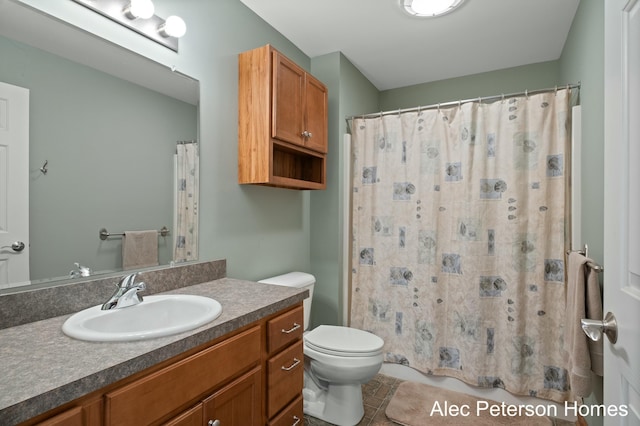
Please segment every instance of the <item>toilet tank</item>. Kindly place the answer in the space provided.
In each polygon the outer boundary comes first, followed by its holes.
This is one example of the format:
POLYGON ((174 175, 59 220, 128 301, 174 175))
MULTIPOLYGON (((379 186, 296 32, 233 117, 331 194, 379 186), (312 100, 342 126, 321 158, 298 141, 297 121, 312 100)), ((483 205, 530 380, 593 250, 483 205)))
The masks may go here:
POLYGON ((309 290, 309 297, 303 300, 304 320, 304 330, 307 331, 310 323, 310 312, 314 286, 315 282, 315 277, 310 274, 302 272, 292 272, 261 280, 258 282, 265 284, 277 285, 305 289, 309 290))

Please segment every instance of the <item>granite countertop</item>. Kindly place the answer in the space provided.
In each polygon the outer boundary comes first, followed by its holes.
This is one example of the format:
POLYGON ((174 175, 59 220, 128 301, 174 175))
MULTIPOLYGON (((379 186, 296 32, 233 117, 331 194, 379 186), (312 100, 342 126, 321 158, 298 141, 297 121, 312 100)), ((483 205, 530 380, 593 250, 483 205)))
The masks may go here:
POLYGON ((0 330, 0 424, 4 426, 14 425, 68 402, 76 399, 235 330, 302 301, 308 294, 308 290, 262 284, 229 278, 221 279, 169 291, 162 294, 192 294, 210 297, 219 301, 223 308, 222 313, 216 320, 199 328, 171 336, 134 342, 89 342, 72 339, 64 334, 61 329, 63 323, 71 315, 65 315, 0 330))

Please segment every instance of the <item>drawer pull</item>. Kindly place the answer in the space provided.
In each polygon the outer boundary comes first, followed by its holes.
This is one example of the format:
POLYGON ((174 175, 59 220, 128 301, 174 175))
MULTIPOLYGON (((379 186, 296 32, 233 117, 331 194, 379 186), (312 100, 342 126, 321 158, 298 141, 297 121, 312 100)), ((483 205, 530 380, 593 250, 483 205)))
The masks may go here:
POLYGON ((297 426, 300 422, 301 419, 299 417, 295 416, 293 416, 294 421, 295 420, 293 424, 291 425, 293 426, 297 426))
POLYGON ((295 358, 292 360, 294 361, 293 364, 288 367, 282 366, 281 369, 287 371, 289 371, 296 367, 301 361, 299 359, 295 358))
POLYGON ((216 419, 215 421, 213 420, 209 420, 208 425, 209 426, 220 426, 221 423, 220 420, 216 419))
POLYGON ((300 324, 294 323, 292 328, 288 330, 282 329, 281 332, 287 334, 289 334, 296 330, 300 328, 301 326, 300 324))

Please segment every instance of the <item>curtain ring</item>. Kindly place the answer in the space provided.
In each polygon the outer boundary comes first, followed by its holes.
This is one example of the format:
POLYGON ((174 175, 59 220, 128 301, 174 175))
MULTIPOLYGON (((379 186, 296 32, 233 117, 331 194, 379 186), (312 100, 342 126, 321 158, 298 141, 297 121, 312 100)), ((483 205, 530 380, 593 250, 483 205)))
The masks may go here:
POLYGON ((558 90, 558 86, 556 84, 555 88, 554 95, 557 95, 558 90))
POLYGON ((504 93, 502 94, 501 95, 501 101, 503 104, 505 100, 505 96, 504 93))
POLYGON ((527 99, 527 101, 529 97, 528 93, 528 90, 525 90, 525 96, 527 99))
POLYGON ((438 103, 437 106, 437 111, 439 115, 440 112, 440 103, 438 103))

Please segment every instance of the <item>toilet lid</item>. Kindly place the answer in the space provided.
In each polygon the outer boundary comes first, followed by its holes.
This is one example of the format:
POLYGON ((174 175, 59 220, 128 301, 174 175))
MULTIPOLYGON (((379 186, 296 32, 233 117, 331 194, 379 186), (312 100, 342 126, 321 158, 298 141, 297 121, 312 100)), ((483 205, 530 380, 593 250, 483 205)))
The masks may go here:
POLYGON ((346 327, 337 326, 321 325, 305 335, 304 336, 305 343, 311 348, 320 352, 335 354, 346 356, 362 356, 377 355, 381 352, 384 342, 381 338, 371 333, 362 330, 346 327))

